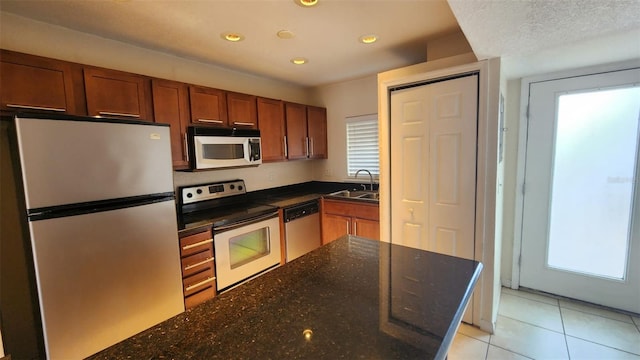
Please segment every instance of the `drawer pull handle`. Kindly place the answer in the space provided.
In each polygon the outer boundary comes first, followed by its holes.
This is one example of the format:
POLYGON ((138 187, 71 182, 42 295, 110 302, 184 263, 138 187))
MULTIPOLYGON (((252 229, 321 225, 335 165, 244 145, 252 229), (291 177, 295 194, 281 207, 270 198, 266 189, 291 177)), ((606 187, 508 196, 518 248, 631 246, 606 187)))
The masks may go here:
POLYGON ((200 242, 188 245, 183 246, 182 248, 183 250, 187 250, 203 245, 214 242, 213 241, 213 239, 209 239, 200 242))
POLYGON ((210 258, 208 258, 200 262, 193 264, 185 266, 184 269, 186 271, 204 264, 215 261, 213 257, 210 258))
POLYGON ((287 140, 287 136, 284 136, 284 157, 287 158, 288 158, 288 153, 287 140))
POLYGON ((209 283, 215 280, 217 278, 215 277, 210 277, 198 283, 186 287, 185 291, 190 291, 205 284, 209 283))
POLYGON ((27 109, 38 110, 44 110, 51 111, 64 112, 67 110, 64 108, 58 108, 46 107, 30 106, 26 105, 10 104, 5 105, 9 108, 27 109))
POLYGON ((255 124, 256 123, 244 122, 234 122, 234 125, 247 126, 254 126, 255 124))
POLYGON ((114 116, 118 116, 136 118, 140 118, 140 115, 138 114, 123 113, 111 112, 101 111, 100 110, 99 115, 114 116))
POLYGON ((200 122, 204 122, 213 123, 222 124, 223 122, 222 120, 218 120, 204 119, 198 118, 197 121, 200 122))

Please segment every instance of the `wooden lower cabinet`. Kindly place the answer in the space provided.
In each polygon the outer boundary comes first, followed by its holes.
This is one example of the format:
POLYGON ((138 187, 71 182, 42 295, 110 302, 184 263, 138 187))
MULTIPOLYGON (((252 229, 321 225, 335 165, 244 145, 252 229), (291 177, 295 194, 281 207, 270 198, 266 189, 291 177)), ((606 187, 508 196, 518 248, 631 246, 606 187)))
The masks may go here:
POLYGON ((215 268, 213 246, 213 239, 211 230, 193 234, 188 236, 180 237, 181 269, 182 269, 183 287, 185 302, 185 308, 189 309, 203 302, 216 296, 215 268))
POLYGON ((348 201, 328 199, 323 198, 321 203, 322 211, 322 243, 326 244, 344 235, 350 234, 376 240, 380 240, 379 211, 379 205, 376 203, 365 203, 353 201, 348 201))

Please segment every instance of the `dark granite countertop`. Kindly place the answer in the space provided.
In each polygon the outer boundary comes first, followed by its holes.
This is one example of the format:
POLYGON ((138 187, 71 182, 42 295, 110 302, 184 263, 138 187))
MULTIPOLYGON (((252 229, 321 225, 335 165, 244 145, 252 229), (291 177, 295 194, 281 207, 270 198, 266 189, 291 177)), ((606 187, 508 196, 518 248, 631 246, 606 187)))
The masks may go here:
POLYGON ((345 236, 310 253, 219 295, 215 298, 94 355, 91 359, 336 359, 372 358, 379 359, 444 359, 483 265, 477 262, 351 236, 345 236), (308 339, 304 334, 308 329, 312 332, 308 339))

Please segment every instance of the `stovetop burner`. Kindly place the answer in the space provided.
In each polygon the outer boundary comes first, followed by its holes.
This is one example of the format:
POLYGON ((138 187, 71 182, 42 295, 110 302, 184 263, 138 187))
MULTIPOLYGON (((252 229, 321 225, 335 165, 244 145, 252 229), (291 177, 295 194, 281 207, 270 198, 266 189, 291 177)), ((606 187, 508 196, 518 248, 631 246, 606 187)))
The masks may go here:
POLYGON ((250 201, 246 195, 246 189, 243 179, 223 182, 187 186, 178 188, 179 205, 178 212, 178 224, 180 230, 202 226, 211 224, 214 229, 247 221, 267 214, 276 212, 278 208, 274 206, 259 204, 250 201))

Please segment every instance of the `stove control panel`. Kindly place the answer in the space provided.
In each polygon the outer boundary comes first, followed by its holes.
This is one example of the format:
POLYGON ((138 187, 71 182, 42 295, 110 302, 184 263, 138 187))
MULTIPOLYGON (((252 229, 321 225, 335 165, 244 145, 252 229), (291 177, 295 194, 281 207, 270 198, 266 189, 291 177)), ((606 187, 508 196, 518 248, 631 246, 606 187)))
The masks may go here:
POLYGON ((223 182, 206 184, 202 184, 184 187, 180 187, 179 190, 182 203, 186 204, 215 199, 231 196, 244 194, 246 193, 246 189, 243 179, 223 182))

